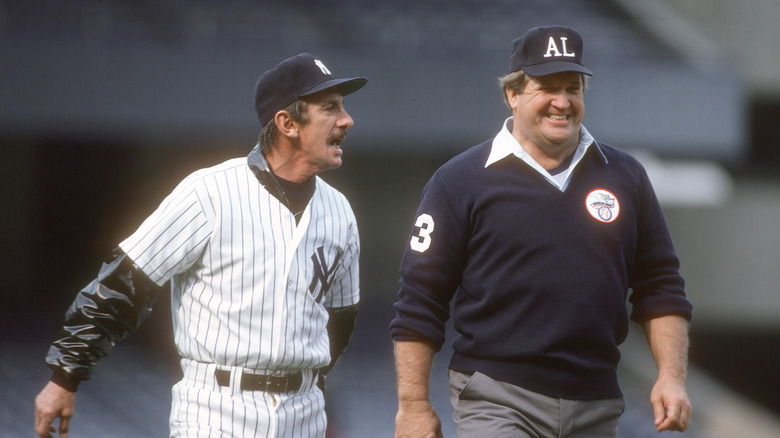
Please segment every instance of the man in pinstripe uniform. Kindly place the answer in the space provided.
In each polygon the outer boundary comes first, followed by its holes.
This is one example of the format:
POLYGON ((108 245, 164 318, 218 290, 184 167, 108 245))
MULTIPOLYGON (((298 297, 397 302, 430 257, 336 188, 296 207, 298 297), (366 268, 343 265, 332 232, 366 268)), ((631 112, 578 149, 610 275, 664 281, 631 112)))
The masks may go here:
POLYGON ((345 350, 353 331, 359 298, 358 272, 359 238, 354 213, 345 197, 318 177, 317 173, 341 166, 341 144, 353 122, 343 105, 343 97, 366 85, 366 78, 335 79, 322 61, 305 53, 289 58, 260 76, 255 89, 255 105, 262 128, 258 144, 249 155, 195 172, 182 181, 135 233, 120 243, 112 258, 104 264, 96 279, 80 292, 66 314, 60 337, 52 344, 46 360, 54 375, 36 399, 36 432, 43 438, 59 431, 52 423, 60 417, 59 434, 66 437, 79 381, 89 379, 97 361, 111 351, 115 341, 127 336, 148 316, 160 285, 171 281, 174 339, 181 358, 183 379, 174 386, 170 424, 172 437, 324 437, 327 423, 324 408, 324 377, 345 350))

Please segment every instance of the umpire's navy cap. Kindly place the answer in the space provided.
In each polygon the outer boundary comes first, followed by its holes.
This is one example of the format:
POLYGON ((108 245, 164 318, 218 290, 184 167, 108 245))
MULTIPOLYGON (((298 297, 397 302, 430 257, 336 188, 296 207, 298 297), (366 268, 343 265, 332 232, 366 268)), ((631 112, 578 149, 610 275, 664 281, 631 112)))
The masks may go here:
POLYGON ((265 72, 258 79, 255 89, 255 107, 262 126, 269 122, 277 112, 284 109, 298 98, 310 95, 329 88, 336 87, 341 94, 345 96, 358 90, 367 83, 367 79, 362 77, 339 79, 334 78, 329 70, 321 60, 308 53, 302 53, 285 60, 272 69, 265 72))
POLYGON ((579 33, 570 28, 562 26, 533 27, 522 36, 513 41, 513 50, 510 59, 510 73, 520 70, 531 76, 541 76, 563 72, 577 72, 592 76, 591 71, 582 64, 583 41, 579 33))

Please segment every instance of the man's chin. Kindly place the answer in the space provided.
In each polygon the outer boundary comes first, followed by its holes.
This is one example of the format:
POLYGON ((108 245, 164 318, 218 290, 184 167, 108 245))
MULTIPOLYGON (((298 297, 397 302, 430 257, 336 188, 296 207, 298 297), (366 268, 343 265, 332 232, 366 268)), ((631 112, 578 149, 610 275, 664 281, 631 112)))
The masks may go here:
POLYGON ((578 134, 573 132, 570 130, 566 130, 565 132, 551 133, 547 136, 547 140, 552 144, 559 145, 568 145, 573 142, 578 143, 579 139, 578 134))
POLYGON ((330 162, 328 166, 324 167, 321 171, 322 172, 339 168, 342 166, 342 161, 343 160, 340 159, 330 162))

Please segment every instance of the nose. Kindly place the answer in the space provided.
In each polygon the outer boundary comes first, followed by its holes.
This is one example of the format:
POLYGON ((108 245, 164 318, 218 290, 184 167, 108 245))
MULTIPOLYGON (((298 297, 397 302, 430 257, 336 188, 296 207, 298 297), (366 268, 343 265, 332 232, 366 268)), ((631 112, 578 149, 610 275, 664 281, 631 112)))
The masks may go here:
POLYGON ((566 91, 562 91, 555 94, 552 101, 552 105, 556 107, 556 108, 560 108, 564 109, 570 107, 570 102, 569 95, 566 91))
POLYGON ((354 121, 350 115, 348 114, 346 110, 342 110, 342 115, 339 120, 339 126, 344 129, 348 129, 352 127, 354 125, 354 121))

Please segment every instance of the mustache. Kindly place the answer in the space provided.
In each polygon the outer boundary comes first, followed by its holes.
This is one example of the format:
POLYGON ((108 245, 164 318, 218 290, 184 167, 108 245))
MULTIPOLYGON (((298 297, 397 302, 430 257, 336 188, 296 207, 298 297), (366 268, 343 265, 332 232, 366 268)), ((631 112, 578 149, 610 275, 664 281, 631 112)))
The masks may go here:
POLYGON ((346 139, 347 135, 347 131, 345 130, 339 130, 338 132, 329 136, 328 141, 330 142, 337 141, 342 141, 346 139))

